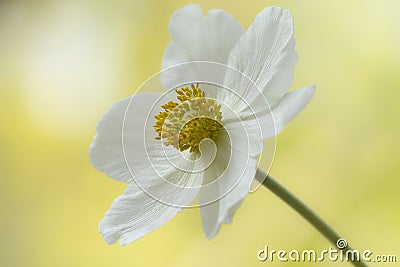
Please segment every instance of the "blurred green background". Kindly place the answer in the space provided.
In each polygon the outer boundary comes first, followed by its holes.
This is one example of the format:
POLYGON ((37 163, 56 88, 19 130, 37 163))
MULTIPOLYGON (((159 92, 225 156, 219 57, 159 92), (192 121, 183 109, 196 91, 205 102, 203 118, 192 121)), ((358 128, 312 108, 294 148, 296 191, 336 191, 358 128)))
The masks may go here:
MULTIPOLYGON (((273 249, 326 249, 330 244, 298 215, 263 187, 247 198, 235 216, 232 224, 223 226, 216 238, 208 242, 203 234, 198 209, 185 210, 164 226, 125 248, 118 245, 108 246, 97 231, 98 223, 115 197, 123 191, 124 185, 106 177, 91 166, 88 153, 98 119, 113 102, 129 95, 150 76, 159 71, 164 50, 170 40, 167 25, 172 12, 190 2, 184 1, 104 1, 86 0, 64 1, 0 1, 0 202, 1 266, 291 266, 287 263, 258 262, 256 253, 266 245, 273 249)), ((371 249, 376 254, 394 254, 400 257, 399 169, 400 65, 400 2, 395 0, 371 1, 266 1, 210 0, 198 2, 204 11, 215 8, 225 9, 247 27, 265 6, 277 5, 291 10, 295 23, 296 48, 300 57, 295 70, 293 90, 315 82, 317 93, 309 106, 277 137, 277 152, 271 174, 294 192, 327 220, 357 249, 371 249)), ((291 263, 297 266, 342 266, 347 264, 326 262, 320 263, 291 263)))

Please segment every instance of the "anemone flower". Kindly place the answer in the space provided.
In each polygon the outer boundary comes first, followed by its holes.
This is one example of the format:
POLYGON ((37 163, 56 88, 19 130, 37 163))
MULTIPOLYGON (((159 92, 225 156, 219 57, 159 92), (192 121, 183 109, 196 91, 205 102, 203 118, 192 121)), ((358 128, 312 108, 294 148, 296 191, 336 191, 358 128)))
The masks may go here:
POLYGON ((123 194, 116 198, 100 223, 99 229, 107 243, 111 244, 120 239, 121 246, 130 243, 164 224, 183 208, 189 206, 197 196, 200 208, 203 229, 207 238, 214 237, 223 223, 230 223, 234 214, 247 194, 256 174, 258 158, 263 149, 263 139, 273 137, 308 104, 314 93, 314 85, 299 90, 287 91, 293 79, 293 69, 297 59, 293 34, 293 22, 289 11, 274 7, 267 8, 257 15, 251 26, 246 30, 232 17, 222 10, 212 10, 204 17, 198 5, 188 5, 176 11, 171 18, 169 26, 172 41, 167 48, 162 63, 162 68, 168 70, 161 75, 166 94, 148 93, 139 93, 116 102, 101 118, 96 129, 96 135, 90 149, 90 157, 94 167, 114 179, 128 184, 123 194), (208 75, 219 77, 221 87, 205 83, 203 79, 196 79, 200 69, 208 75), (220 70, 219 76, 210 65, 220 70))

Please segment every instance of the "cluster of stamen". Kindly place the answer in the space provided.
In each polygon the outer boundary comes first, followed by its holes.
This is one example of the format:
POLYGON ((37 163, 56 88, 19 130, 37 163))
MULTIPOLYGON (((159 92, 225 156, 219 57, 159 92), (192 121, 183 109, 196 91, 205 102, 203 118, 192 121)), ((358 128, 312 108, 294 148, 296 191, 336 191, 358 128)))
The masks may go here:
POLYGON ((184 151, 188 149, 191 152, 199 152, 199 146, 202 139, 209 138, 215 141, 219 133, 223 128, 221 121, 222 120, 221 105, 217 104, 213 99, 207 99, 204 92, 200 89, 198 84, 194 85, 193 84, 189 87, 185 87, 175 90, 177 94, 177 98, 181 103, 171 101, 160 106, 165 110, 155 116, 156 120, 154 127, 155 131, 158 133, 157 140, 165 140, 164 144, 173 146, 180 151, 184 151))

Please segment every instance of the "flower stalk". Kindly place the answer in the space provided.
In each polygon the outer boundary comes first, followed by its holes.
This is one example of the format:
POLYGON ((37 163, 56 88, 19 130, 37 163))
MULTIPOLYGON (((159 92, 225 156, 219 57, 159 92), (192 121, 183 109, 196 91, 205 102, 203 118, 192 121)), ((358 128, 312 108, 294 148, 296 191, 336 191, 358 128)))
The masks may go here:
MULTIPOLYGON (((342 237, 329 225, 311 209, 293 194, 280 184, 273 178, 269 175, 268 175, 263 171, 258 168, 255 177, 260 183, 271 191, 288 205, 292 208, 311 224, 318 231, 329 240, 332 244, 336 245, 338 240, 342 237)), ((360 257, 359 261, 355 260, 351 261, 354 266, 361 267, 365 267, 367 266, 360 257)), ((354 250, 349 246, 346 246, 343 250, 345 252, 350 250, 354 250)))

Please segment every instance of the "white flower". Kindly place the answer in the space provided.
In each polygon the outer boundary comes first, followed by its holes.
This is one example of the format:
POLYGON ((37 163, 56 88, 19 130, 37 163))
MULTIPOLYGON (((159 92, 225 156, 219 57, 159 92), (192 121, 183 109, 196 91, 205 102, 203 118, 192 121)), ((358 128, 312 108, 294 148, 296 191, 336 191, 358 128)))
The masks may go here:
POLYGON ((214 237, 222 223, 228 223, 248 192, 257 168, 257 159, 262 150, 262 139, 273 137, 306 106, 314 92, 314 85, 293 91, 287 91, 293 79, 293 69, 297 59, 293 34, 293 23, 289 11, 274 7, 263 9, 246 32, 234 18, 222 10, 210 10, 205 18, 198 5, 189 5, 175 12, 169 24, 172 41, 166 50, 162 67, 168 69, 161 76, 165 89, 176 88, 178 84, 194 82, 176 91, 181 100, 172 99, 173 90, 165 94, 141 93, 117 102, 103 115, 96 128, 97 133, 90 149, 90 157, 94 166, 116 180, 128 183, 126 190, 116 199, 100 224, 99 230, 109 245, 120 239, 122 245, 132 242, 165 223, 184 207, 189 205, 198 194, 203 228, 208 239, 214 237), (204 81, 203 76, 213 76, 222 86, 233 90, 233 92, 203 83, 196 85, 195 81, 204 81), (204 138, 213 142, 199 142, 204 138))

